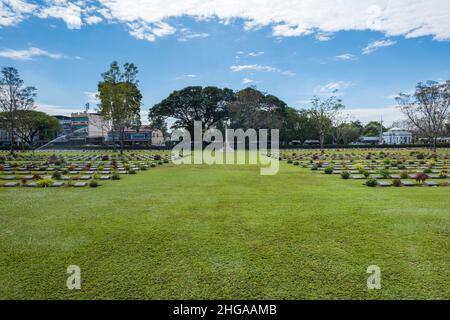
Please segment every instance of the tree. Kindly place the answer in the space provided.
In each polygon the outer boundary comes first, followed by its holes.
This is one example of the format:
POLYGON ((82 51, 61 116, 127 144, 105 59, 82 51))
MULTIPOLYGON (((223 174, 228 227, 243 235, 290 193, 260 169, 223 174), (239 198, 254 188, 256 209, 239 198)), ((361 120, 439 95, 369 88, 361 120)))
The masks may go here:
POLYGON ((55 118, 45 113, 32 110, 20 110, 17 112, 16 127, 16 133, 19 138, 24 142, 29 145, 33 145, 37 136, 43 139, 49 139, 53 137, 54 133, 58 133, 61 132, 62 128, 58 120, 55 118))
POLYGON ((162 117, 155 117, 153 118, 149 118, 151 128, 154 129, 161 131, 164 137, 165 138, 166 138, 168 134, 168 130, 166 122, 164 118, 162 117))
POLYGON ((435 152, 437 141, 439 136, 445 133, 445 124, 449 116, 450 94, 450 80, 443 83, 438 83, 433 81, 429 81, 425 83, 418 83, 414 94, 405 94, 401 93, 396 99, 399 105, 399 109, 403 112, 409 122, 416 127, 419 133, 427 139, 435 152))
POLYGON ((226 88, 222 89, 215 87, 209 87, 191 86, 183 89, 174 91, 165 99, 151 108, 149 114, 149 118, 152 123, 155 119, 160 121, 169 117, 176 119, 173 125, 173 129, 183 128, 189 131, 193 136, 194 130, 194 121, 201 121, 205 131, 214 126, 227 117, 227 103, 234 99, 234 94, 232 90, 226 88))
POLYGON ((316 96, 311 100, 312 107, 310 110, 311 118, 314 122, 317 128, 319 134, 319 138, 321 150, 325 149, 324 148, 324 143, 326 134, 328 133, 332 125, 335 120, 339 115, 341 110, 345 108, 341 100, 334 96, 329 97, 325 99, 321 99, 316 96))
POLYGON ((308 110, 298 110, 288 107, 287 106, 286 110, 281 131, 280 132, 280 138, 281 142, 285 144, 293 141, 294 140, 298 140, 302 143, 308 139, 316 139, 319 135, 315 125, 311 118, 310 111, 308 110))
POLYGON ((377 121, 371 121, 365 125, 364 130, 363 132, 364 136, 371 137, 379 137, 380 135, 380 127, 384 133, 388 129, 383 126, 381 126, 381 123, 377 121))
POLYGON ((19 111, 31 110, 34 109, 34 99, 36 96, 36 89, 33 87, 25 87, 23 81, 20 77, 17 69, 10 67, 6 67, 1 70, 0 87, 0 112, 4 112, 6 120, 5 128, 11 139, 11 154, 14 153, 14 142, 16 134, 18 114, 19 111))
POLYGON ((287 104, 275 96, 261 92, 253 88, 249 87, 236 93, 236 98, 228 104, 228 107, 231 123, 230 127, 235 129, 240 128, 244 130, 251 128, 256 130, 261 129, 282 129, 283 125, 283 120, 286 116, 287 104))
POLYGON ((142 95, 138 87, 138 81, 136 78, 138 71, 137 67, 133 64, 128 63, 124 64, 124 71, 122 72, 117 62, 113 62, 110 66, 110 70, 102 74, 103 80, 98 85, 98 97, 100 101, 99 108, 99 112, 105 120, 111 123, 112 132, 114 147, 116 133, 119 133, 120 146, 121 146, 120 152, 123 153, 124 141, 124 134, 126 129, 131 127, 139 129, 140 125, 140 111, 142 95))
POLYGON ((362 132, 362 128, 358 125, 358 122, 352 122, 350 123, 344 123, 339 126, 336 130, 338 134, 337 133, 337 138, 336 142, 340 144, 344 144, 345 145, 355 141, 359 138, 362 132))

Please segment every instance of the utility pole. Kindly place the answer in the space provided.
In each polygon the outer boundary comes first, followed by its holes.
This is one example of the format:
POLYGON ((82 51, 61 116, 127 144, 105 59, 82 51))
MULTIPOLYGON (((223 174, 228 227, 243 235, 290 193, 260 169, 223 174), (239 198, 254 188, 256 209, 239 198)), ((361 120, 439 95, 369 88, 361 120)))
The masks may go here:
POLYGON ((384 143, 383 140, 383 120, 381 115, 380 122, 380 127, 379 140, 380 142, 378 143, 382 144, 384 143))

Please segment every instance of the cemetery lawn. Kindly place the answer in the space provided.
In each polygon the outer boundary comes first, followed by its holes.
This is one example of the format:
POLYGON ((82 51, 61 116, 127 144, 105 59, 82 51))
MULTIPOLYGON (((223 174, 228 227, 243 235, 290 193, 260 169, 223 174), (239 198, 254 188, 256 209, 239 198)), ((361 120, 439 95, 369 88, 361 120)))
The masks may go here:
POLYGON ((100 188, 64 189, 0 188, 0 299, 328 299, 448 299, 450 272, 450 188, 369 188, 362 185, 363 181, 343 181, 338 175, 329 176, 283 163, 277 176, 261 176, 257 166, 174 166, 170 164, 127 177, 118 183, 107 182, 100 188), (82 290, 69 291, 66 287, 66 270, 69 265, 77 265, 81 267, 82 290), (368 265, 378 265, 382 272, 382 290, 367 291, 368 265))

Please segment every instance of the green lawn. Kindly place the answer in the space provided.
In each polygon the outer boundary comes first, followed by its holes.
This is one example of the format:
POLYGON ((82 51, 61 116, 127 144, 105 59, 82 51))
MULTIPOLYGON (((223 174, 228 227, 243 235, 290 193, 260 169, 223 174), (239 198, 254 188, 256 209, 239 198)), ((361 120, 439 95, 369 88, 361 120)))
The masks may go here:
POLYGON ((279 175, 261 176, 258 166, 161 166, 126 178, 119 182, 108 182, 98 189, 6 189, 0 188, 0 298, 5 299, 213 299, 344 299, 408 299, 412 298, 445 299, 450 298, 450 246, 450 188, 369 188, 362 185, 363 181, 349 181, 283 163, 279 175), (82 274, 82 291, 69 291, 65 286, 67 265, 80 265, 82 274), (377 264, 382 270, 382 290, 367 291, 366 267, 377 264))

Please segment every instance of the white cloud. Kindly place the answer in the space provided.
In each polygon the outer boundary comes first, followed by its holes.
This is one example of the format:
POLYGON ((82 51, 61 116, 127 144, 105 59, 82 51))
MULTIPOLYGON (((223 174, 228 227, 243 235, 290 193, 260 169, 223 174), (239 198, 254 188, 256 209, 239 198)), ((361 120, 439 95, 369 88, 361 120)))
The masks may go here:
POLYGON ((60 59, 65 58, 67 57, 63 55, 58 53, 51 53, 45 50, 39 49, 40 48, 31 47, 31 48, 24 50, 5 49, 1 51, 0 52, 0 57, 6 58, 14 60, 30 60, 34 58, 39 56, 46 57, 53 59, 60 59))
POLYGON ((368 55, 379 49, 379 48, 392 46, 396 44, 396 41, 390 40, 391 39, 388 39, 384 40, 380 40, 369 43, 366 47, 362 49, 363 54, 368 55))
POLYGON ((315 38, 320 41, 328 41, 332 39, 332 38, 331 34, 327 33, 324 33, 320 32, 315 34, 315 38))
POLYGON ((142 21, 138 21, 136 22, 131 22, 126 25, 130 28, 129 33, 136 38, 142 40, 146 40, 151 42, 155 41, 157 37, 162 37, 174 34, 177 30, 169 24, 163 22, 159 22, 152 24, 147 23, 142 21))
POLYGON ((259 56, 264 55, 264 52, 262 51, 258 51, 260 52, 250 52, 247 54, 251 57, 255 57, 259 56))
POLYGON ((251 71, 258 72, 268 72, 279 73, 285 75, 290 76, 294 75, 294 73, 290 71, 284 71, 270 66, 266 66, 254 64, 250 65, 234 65, 229 68, 233 72, 251 71))
POLYGON ((197 75, 193 74, 184 74, 186 75, 182 75, 175 78, 175 80, 179 80, 192 79, 197 77, 197 75))
POLYGON ((69 29, 79 29, 83 25, 82 20, 82 14, 88 11, 81 6, 87 6, 82 0, 76 4, 70 1, 64 0, 47 0, 47 6, 41 7, 37 14, 38 17, 43 18, 53 18, 62 19, 66 24, 69 29))
MULTIPOLYGON (((15 25, 31 14, 44 18, 61 18, 69 28, 78 28, 89 21, 89 17, 95 14, 100 15, 110 22, 118 22, 128 26, 147 26, 151 28, 174 18, 188 17, 200 20, 214 19, 220 23, 228 24, 237 19, 243 19, 245 30, 252 30, 271 26, 273 36, 280 37, 301 36, 315 33, 318 39, 326 40, 329 34, 346 30, 368 30, 381 32, 388 36, 403 36, 410 38, 429 35, 438 40, 450 40, 450 7, 447 0, 345 0, 299 1, 259 0, 217 0, 213 1, 193 0, 173 0, 169 1, 157 0, 93 0, 89 1, 59 0, 47 0, 40 2, 29 0, 1 0, 0 5, 0 25, 15 25)), ((137 31, 132 28, 129 32, 141 39, 153 40, 159 37, 158 32, 137 31)), ((168 26, 163 26, 162 35, 173 34, 168 26)))
POLYGON ((191 30, 187 28, 182 28, 180 31, 180 36, 179 34, 178 40, 184 42, 194 39, 203 38, 209 37, 209 34, 204 32, 194 32, 191 30))
POLYGON ((356 120, 357 119, 363 122, 363 123, 367 123, 371 121, 379 121, 382 117, 384 124, 388 125, 396 121, 404 119, 404 117, 400 110, 395 106, 387 106, 389 107, 373 108, 364 108, 346 109, 346 111, 350 115, 352 119, 356 120))
POLYGON ((82 108, 74 108, 62 106, 53 105, 42 103, 37 102, 36 105, 36 110, 39 111, 47 113, 51 115, 61 115, 70 116, 70 114, 76 112, 80 112, 82 108))
POLYGON ((255 82, 253 79, 245 78, 242 80, 242 84, 250 84, 255 82))
POLYGON ((36 7, 36 5, 29 3, 25 0, 2 0, 0 3, 0 26, 10 26, 15 25, 19 23, 25 19, 28 14, 31 14, 36 7))
POLYGON ((339 81, 335 81, 337 82, 331 82, 326 84, 322 86, 317 87, 315 91, 320 94, 325 96, 334 95, 339 96, 343 94, 341 91, 353 86, 354 86, 354 82, 339 81))
POLYGON ((344 54, 338 55, 337 54, 336 59, 341 60, 354 60, 357 58, 353 55, 348 53, 344 54))
POLYGON ((92 107, 96 107, 99 103, 100 102, 98 98, 97 99, 98 92, 94 92, 86 91, 84 93, 87 99, 87 101, 90 105, 92 107))
POLYGON ((101 22, 103 19, 101 17, 93 15, 94 16, 89 16, 85 18, 85 22, 89 25, 97 24, 101 22))

